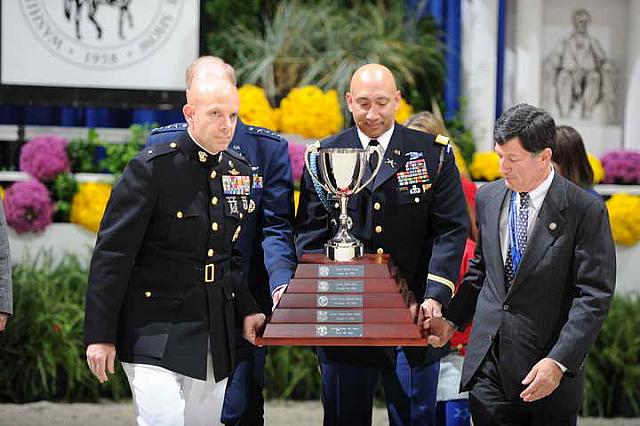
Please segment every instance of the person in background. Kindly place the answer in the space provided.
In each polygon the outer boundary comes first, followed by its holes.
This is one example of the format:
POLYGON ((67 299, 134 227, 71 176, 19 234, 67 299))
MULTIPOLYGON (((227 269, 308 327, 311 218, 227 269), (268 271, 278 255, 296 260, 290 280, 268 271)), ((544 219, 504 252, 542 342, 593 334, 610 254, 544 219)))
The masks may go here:
POLYGON ((567 126, 557 126, 556 129, 557 140, 555 149, 553 150, 552 161, 558 172, 563 176, 594 195, 600 196, 593 188, 594 180, 594 174, 588 159, 587 153, 581 136, 573 127, 567 126))
POLYGON ((12 283, 11 266, 8 237, 8 230, 2 201, 0 198, 0 333, 5 329, 9 318, 13 313, 12 283))
MULTIPOLYGON (((459 389, 465 350, 471 330, 471 324, 462 331, 458 331, 451 337, 450 348, 446 348, 447 354, 441 359, 437 393, 436 424, 440 426, 463 426, 470 425, 470 412, 467 392, 459 393, 459 389)), ((474 183, 461 174, 461 181, 466 200, 470 226, 466 242, 460 269, 459 279, 456 285, 455 293, 459 291, 461 280, 468 267, 468 262, 473 256, 476 244, 477 234, 475 219, 475 197, 477 190, 474 183)), ((448 135, 445 125, 434 113, 423 111, 413 115, 405 123, 406 127, 432 134, 443 134, 448 135)))
MULTIPOLYGON (((252 166, 255 212, 248 217, 241 231, 238 243, 241 254, 242 267, 250 289, 262 312, 268 314, 279 299, 295 270, 296 260, 293 242, 293 183, 287 141, 280 135, 268 129, 246 124, 238 117, 229 147, 244 157, 252 166)), ((255 346, 240 338, 243 330, 237 329, 237 364, 228 381, 222 414, 222 422, 228 425, 263 425, 264 406, 263 389, 267 348, 255 346)), ((204 56, 197 59, 188 67, 185 77, 187 99, 191 94, 191 87, 193 79, 200 76, 213 79, 223 79, 235 85, 236 81, 234 69, 218 57, 204 56)), ((186 133, 187 123, 178 123, 151 130, 146 147, 151 147, 177 139, 186 133)))

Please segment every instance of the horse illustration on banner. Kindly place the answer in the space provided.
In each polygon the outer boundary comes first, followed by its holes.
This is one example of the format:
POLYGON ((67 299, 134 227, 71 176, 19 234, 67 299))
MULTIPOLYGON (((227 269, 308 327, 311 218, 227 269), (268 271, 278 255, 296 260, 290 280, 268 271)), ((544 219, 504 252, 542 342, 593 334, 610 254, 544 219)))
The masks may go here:
POLYGON ((104 5, 119 9, 119 27, 118 31, 120 39, 124 40, 125 38, 123 29, 124 19, 126 15, 129 24, 129 28, 133 28, 133 20, 131 12, 129 10, 129 6, 132 0, 64 0, 64 11, 66 19, 70 21, 74 15, 76 34, 76 39, 80 40, 82 38, 80 30, 83 8, 86 4, 86 14, 88 18, 94 25, 97 39, 101 39, 103 32, 102 27, 97 20, 95 15, 99 6, 104 5))

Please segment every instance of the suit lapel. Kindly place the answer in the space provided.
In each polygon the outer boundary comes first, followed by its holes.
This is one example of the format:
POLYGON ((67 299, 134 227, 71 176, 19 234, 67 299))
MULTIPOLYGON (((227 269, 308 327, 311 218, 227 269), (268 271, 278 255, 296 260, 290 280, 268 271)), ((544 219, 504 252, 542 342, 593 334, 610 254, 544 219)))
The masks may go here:
POLYGON ((568 206, 568 202, 566 198, 565 183, 563 179, 556 173, 548 192, 544 200, 530 236, 528 240, 527 246, 513 283, 508 294, 509 297, 514 292, 519 290, 520 284, 542 259, 547 250, 561 233, 566 221, 561 212, 568 206))
POLYGON ((498 187, 491 196, 491 201, 487 204, 486 215, 487 219, 484 223, 485 227, 481 232, 487 236, 482 240, 491 243, 488 247, 482 249, 486 252, 485 261, 487 265, 487 271, 495 271, 496 275, 493 278, 501 295, 504 296, 506 287, 504 280, 504 263, 502 255, 500 232, 500 224, 501 210, 503 205, 506 201, 507 195, 510 193, 503 181, 501 187, 498 187))
POLYGON ((382 163, 373 183, 373 187, 372 191, 374 192, 401 168, 405 164, 406 159, 403 155, 403 138, 401 132, 401 127, 395 124, 393 133, 384 155, 382 163))

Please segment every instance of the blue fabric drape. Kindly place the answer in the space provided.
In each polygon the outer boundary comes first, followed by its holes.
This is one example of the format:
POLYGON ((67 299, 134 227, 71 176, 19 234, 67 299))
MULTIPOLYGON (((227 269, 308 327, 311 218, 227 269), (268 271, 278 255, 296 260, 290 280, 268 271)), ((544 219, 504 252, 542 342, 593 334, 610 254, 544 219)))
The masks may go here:
POLYGON ((405 0, 408 10, 417 11, 419 18, 428 15, 432 16, 442 34, 442 38, 446 46, 445 58, 446 70, 446 76, 444 93, 445 107, 445 119, 451 119, 456 115, 459 109, 461 78, 461 0, 405 0))
POLYGON ((503 104, 504 66, 505 41, 506 23, 506 0, 499 0, 498 7, 498 12, 497 57, 496 93, 496 106, 495 115, 496 119, 503 113, 503 104))
POLYGON ((0 109, 0 124, 35 125, 74 127, 108 127, 125 128, 133 124, 150 124, 165 125, 184 121, 181 109, 164 110, 142 109, 87 108, 75 107, 56 107, 34 106, 2 105, 0 109))

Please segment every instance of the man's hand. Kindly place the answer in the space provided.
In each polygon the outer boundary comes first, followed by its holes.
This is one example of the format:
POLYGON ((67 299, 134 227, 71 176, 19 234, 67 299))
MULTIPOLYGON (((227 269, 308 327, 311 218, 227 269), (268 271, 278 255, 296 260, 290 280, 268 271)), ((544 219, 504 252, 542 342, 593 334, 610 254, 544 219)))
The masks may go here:
POLYGON ((102 383, 108 381, 107 371, 111 374, 115 374, 115 364, 116 352, 115 345, 103 343, 97 343, 88 345, 86 352, 87 363, 91 371, 98 379, 102 383))
POLYGON ((0 332, 4 330, 6 326, 8 319, 9 315, 5 313, 0 313, 0 332))
POLYGON ((420 305, 417 324, 425 330, 425 322, 432 318, 438 318, 442 317, 441 309, 442 307, 441 303, 434 299, 428 298, 420 305))
POLYGON ((523 401, 528 402, 536 401, 550 395, 559 385, 563 375, 563 372, 556 362, 550 358, 544 358, 534 365, 521 384, 529 386, 519 395, 523 401))
POLYGON ((423 325, 423 332, 427 334, 428 338, 428 344, 435 347, 441 347, 447 344, 456 330, 446 319, 440 316, 440 317, 430 319, 425 321, 423 325))
POLYGON ((243 321, 243 337, 247 340, 254 345, 256 345, 256 338, 264 325, 266 317, 263 313, 258 313, 252 314, 246 316, 243 321))

